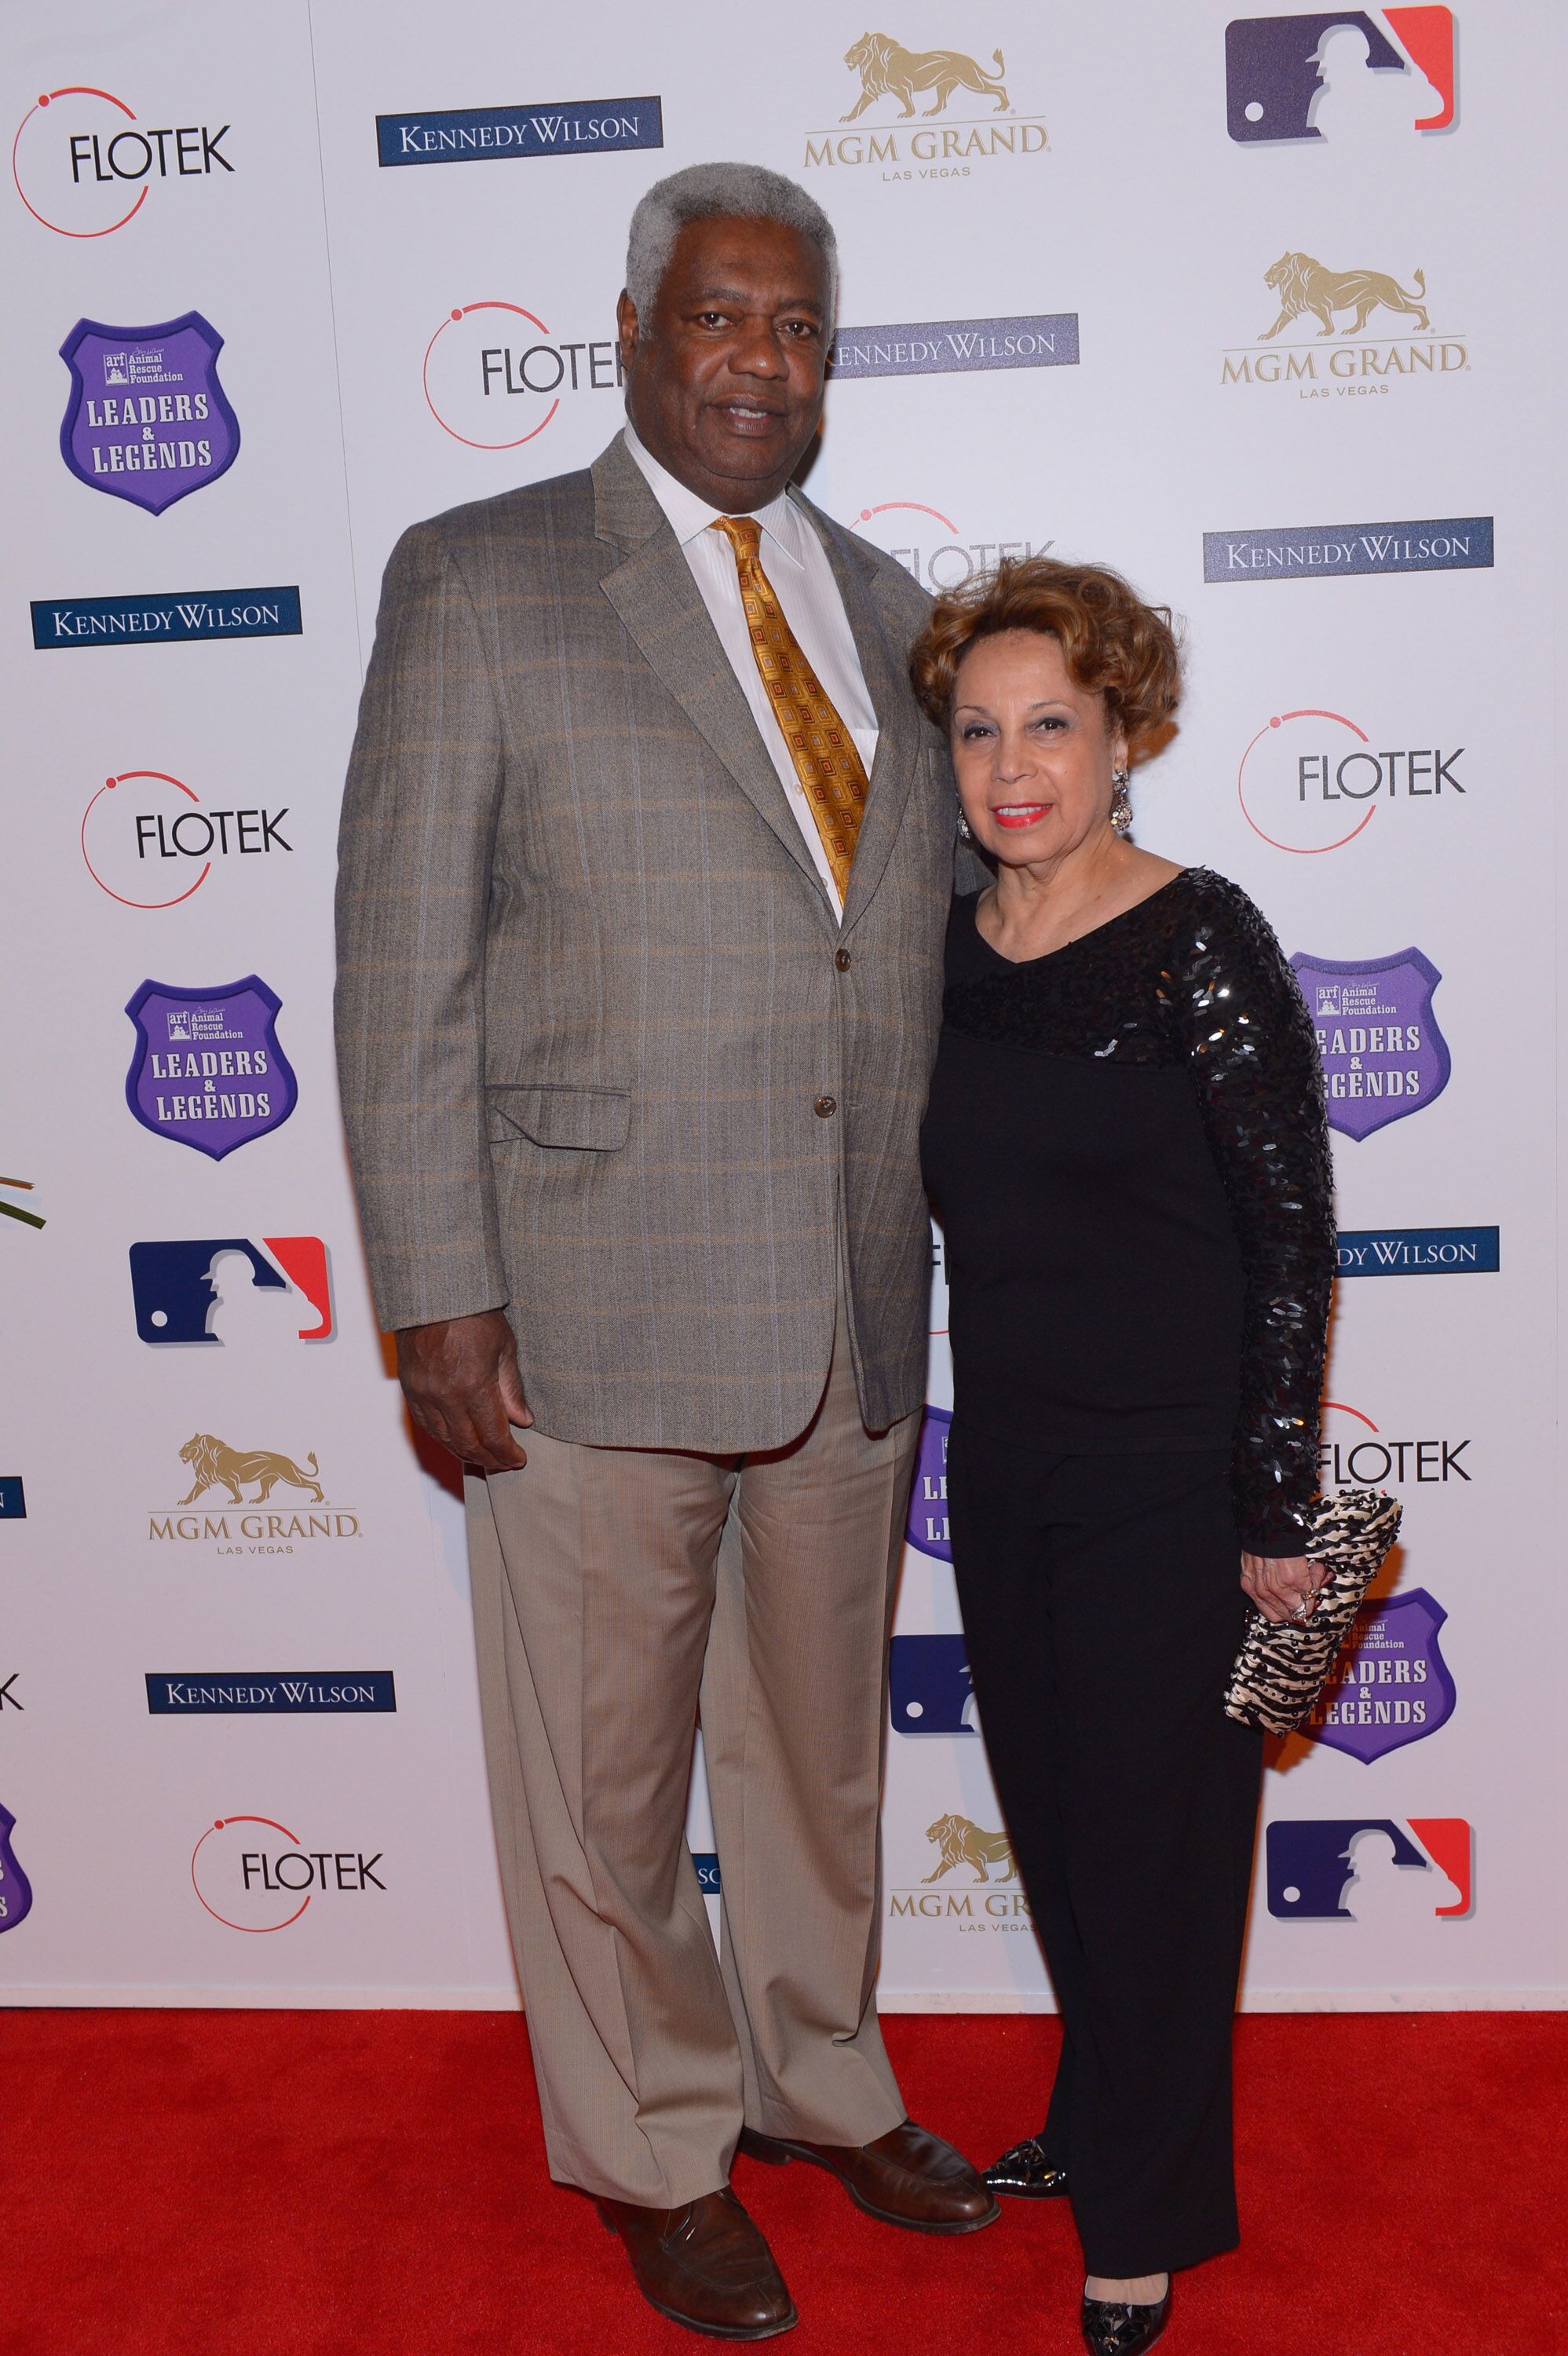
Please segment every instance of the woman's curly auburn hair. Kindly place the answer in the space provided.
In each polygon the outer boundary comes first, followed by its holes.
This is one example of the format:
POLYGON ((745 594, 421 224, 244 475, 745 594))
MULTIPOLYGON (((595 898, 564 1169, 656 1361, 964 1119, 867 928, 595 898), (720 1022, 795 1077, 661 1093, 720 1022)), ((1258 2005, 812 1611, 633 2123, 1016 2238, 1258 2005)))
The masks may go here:
POLYGON ((910 673, 915 696, 929 718, 944 730, 949 725, 955 677, 963 659, 977 640, 1007 631, 1025 630, 1057 638, 1069 676, 1081 690, 1104 695, 1107 722, 1122 729, 1134 759, 1158 749, 1181 693, 1180 657, 1169 610, 1145 605, 1127 583, 1108 568, 1036 557, 1003 560, 996 569, 938 598, 911 654, 910 673))

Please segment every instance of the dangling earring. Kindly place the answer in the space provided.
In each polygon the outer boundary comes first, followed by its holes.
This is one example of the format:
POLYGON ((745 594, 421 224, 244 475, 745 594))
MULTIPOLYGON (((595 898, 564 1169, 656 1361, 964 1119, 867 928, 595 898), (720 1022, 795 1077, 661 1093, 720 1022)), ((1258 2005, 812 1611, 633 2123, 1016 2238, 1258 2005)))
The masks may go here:
POLYGON ((966 844, 972 842, 973 839, 971 829, 960 806, 956 820, 956 830, 959 841, 966 844))
POLYGON ((1113 772, 1114 792, 1110 813, 1110 822, 1113 831, 1119 837, 1125 838, 1130 831, 1132 821, 1132 812, 1128 789, 1129 771, 1125 767, 1113 772))

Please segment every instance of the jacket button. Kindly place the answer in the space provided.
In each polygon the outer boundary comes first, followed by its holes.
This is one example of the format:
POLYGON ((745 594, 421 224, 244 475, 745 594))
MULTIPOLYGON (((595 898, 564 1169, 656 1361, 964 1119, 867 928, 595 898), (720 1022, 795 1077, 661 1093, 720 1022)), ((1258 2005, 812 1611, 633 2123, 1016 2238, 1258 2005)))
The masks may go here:
POLYGON ((851 955, 847 948, 840 948, 835 954, 835 966, 840 973, 849 970, 852 961, 851 955))
POLYGON ((814 1108, 817 1116, 825 1119, 832 1117, 837 1109, 837 1099, 831 1095, 822 1095, 816 1099, 814 1108))

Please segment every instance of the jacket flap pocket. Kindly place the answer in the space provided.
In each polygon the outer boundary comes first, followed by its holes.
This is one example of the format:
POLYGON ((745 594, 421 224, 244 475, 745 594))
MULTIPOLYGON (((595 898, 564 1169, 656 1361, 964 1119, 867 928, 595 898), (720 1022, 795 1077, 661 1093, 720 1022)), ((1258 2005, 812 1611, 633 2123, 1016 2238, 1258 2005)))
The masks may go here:
POLYGON ((629 1134, 630 1096, 626 1090, 562 1085, 515 1085, 491 1087, 487 1092, 490 1117, 487 1130, 491 1141, 503 1142, 519 1133, 543 1147, 609 1151, 624 1147, 629 1134))

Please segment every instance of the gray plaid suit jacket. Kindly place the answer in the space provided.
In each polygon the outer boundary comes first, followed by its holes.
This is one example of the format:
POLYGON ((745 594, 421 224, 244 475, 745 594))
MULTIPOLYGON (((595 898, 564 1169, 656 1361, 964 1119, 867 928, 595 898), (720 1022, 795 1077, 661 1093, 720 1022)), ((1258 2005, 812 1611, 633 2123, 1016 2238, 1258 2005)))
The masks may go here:
POLYGON ((453 510, 407 531, 389 560, 343 809, 338 894, 337 1040, 344 1109, 378 1313, 388 1330, 504 1305, 539 1428, 568 1441, 741 1452, 784 1444, 810 1420, 827 1370, 836 1311, 840 1203, 853 1362, 863 1416, 873 1430, 913 1410, 924 1398, 929 1245, 916 1143, 940 1015, 944 930, 954 875, 954 796, 945 747, 912 702, 905 662, 927 601, 904 570, 805 503, 841 590, 881 731, 840 927, 675 535, 620 436, 592 467, 453 510))

